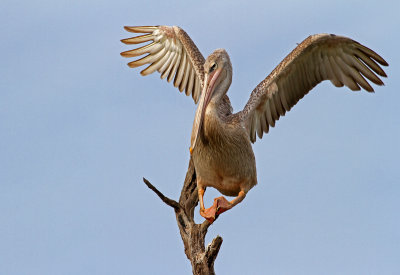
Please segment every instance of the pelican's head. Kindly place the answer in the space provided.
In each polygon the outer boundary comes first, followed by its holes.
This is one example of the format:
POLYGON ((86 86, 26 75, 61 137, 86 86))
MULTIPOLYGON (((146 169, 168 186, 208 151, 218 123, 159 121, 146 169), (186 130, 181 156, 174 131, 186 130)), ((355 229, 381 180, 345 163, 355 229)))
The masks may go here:
POLYGON ((196 113, 192 133, 190 152, 192 153, 202 127, 207 107, 211 101, 213 106, 217 106, 219 102, 228 90, 232 80, 232 67, 229 56, 224 49, 216 49, 206 60, 204 66, 205 77, 204 80, 204 85, 198 107, 196 113))
POLYGON ((232 67, 230 59, 228 53, 223 49, 217 49, 207 58, 204 65, 205 77, 205 84, 202 95, 203 93, 208 100, 206 104, 207 106, 210 101, 213 101, 217 103, 228 90, 232 80, 232 67))

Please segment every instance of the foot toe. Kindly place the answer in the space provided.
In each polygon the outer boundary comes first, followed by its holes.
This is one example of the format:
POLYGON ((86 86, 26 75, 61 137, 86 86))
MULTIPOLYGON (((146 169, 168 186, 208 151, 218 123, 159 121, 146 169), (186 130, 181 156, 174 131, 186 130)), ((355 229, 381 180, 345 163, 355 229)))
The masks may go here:
POLYGON ((232 208, 232 204, 224 197, 222 196, 215 199, 214 204, 215 205, 217 210, 216 213, 218 215, 232 208))
POLYGON ((201 210, 200 211, 200 215, 206 219, 212 224, 215 220, 216 218, 216 214, 217 210, 214 205, 207 209, 201 210))

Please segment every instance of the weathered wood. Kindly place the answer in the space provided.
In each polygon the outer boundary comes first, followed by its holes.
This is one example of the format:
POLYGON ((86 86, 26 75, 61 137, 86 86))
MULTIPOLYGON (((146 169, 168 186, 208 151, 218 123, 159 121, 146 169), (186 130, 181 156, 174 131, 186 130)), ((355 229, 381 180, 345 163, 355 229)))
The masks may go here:
POLYGON ((185 253, 187 257, 191 262, 193 275, 210 275, 215 274, 214 268, 214 264, 223 241, 222 237, 218 236, 212 240, 212 242, 205 247, 205 237, 210 224, 207 220, 200 224, 196 224, 194 221, 194 210, 198 203, 196 175, 192 159, 189 160, 189 165, 184 183, 179 200, 179 203, 165 196, 147 180, 144 177, 143 180, 148 187, 158 195, 163 202, 170 206, 175 210, 176 218, 182 240, 184 244, 185 253))

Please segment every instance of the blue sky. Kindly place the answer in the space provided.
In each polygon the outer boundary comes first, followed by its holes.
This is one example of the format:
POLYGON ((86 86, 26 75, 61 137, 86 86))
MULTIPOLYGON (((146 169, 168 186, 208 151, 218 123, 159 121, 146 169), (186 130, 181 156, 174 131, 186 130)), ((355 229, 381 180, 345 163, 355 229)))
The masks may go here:
MULTIPOLYGON (((193 3, 182 1, 143 2, 114 0, 110 1, 2 1, 0 8, 1 57, 0 80, 0 274, 190 274, 191 268, 184 254, 173 211, 164 205, 141 181, 144 176, 168 196, 178 199, 188 163, 190 134, 195 107, 191 99, 179 94, 172 85, 160 80, 157 74, 141 78, 138 70, 128 68, 119 53, 131 48, 118 41, 131 35, 122 30, 124 25, 178 25, 185 29, 205 56, 217 48, 225 48, 231 56, 234 74, 229 94, 235 110, 242 108, 254 87, 300 42, 310 34, 325 32, 348 36, 375 50, 389 62, 384 87, 375 87, 375 94, 335 88, 328 82, 319 85, 285 116, 269 134, 255 144, 259 184, 251 190, 242 203, 222 216, 210 227, 207 242, 218 234, 225 238, 214 268, 218 274, 396 274, 400 269, 400 179, 399 164, 400 116, 399 53, 400 1, 273 1, 255 1, 244 4, 237 1, 204 1, 193 3)), ((206 190, 206 206, 219 194, 214 190, 206 190)), ((196 211, 196 221, 202 221, 196 211)))

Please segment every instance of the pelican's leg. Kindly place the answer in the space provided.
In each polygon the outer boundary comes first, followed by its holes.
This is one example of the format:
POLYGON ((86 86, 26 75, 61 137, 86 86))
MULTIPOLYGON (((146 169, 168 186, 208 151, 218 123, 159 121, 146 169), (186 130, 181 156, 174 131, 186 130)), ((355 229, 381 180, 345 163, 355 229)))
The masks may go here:
POLYGON ((200 205, 200 214, 203 210, 204 212, 205 207, 204 206, 203 195, 204 197, 205 189, 202 187, 198 187, 198 194, 200 205))
POLYGON ((200 215, 206 219, 211 223, 213 223, 216 218, 216 215, 217 209, 213 206, 207 209, 205 209, 203 198, 205 190, 204 188, 198 185, 198 194, 200 205, 200 215))

